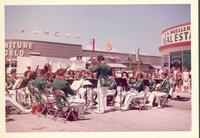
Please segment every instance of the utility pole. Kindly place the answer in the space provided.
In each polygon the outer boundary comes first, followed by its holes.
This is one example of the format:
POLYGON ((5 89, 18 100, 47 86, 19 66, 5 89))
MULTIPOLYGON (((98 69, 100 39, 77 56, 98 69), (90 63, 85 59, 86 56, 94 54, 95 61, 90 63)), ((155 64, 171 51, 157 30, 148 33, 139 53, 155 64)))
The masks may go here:
POLYGON ((95 40, 96 39, 92 38, 92 51, 95 51, 95 40))

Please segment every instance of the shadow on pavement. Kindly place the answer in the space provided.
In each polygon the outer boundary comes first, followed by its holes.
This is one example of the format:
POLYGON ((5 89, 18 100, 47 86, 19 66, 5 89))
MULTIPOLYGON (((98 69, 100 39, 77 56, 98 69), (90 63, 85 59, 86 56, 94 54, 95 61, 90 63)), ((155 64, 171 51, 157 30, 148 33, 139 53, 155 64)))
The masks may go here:
POLYGON ((178 101, 184 101, 182 102, 188 101, 191 99, 187 97, 177 96, 174 98, 173 99, 173 100, 178 101))
POLYGON ((6 122, 14 121, 14 119, 10 118, 6 118, 6 122))

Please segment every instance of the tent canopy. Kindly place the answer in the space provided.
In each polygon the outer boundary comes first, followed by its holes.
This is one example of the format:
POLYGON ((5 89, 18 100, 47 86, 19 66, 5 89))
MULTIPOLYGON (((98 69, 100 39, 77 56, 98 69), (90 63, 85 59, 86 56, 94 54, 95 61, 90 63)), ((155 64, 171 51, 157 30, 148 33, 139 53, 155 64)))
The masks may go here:
POLYGON ((112 68, 126 68, 128 67, 124 65, 119 63, 106 63, 112 68))

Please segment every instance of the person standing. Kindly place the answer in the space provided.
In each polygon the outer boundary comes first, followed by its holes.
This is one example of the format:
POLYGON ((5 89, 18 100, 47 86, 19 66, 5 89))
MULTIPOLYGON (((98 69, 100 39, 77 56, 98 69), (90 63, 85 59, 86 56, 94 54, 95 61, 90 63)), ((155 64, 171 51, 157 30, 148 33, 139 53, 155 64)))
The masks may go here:
POLYGON ((112 76, 112 71, 110 66, 105 63, 105 58, 101 55, 100 54, 97 58, 99 64, 91 68, 90 69, 91 72, 96 72, 97 74, 97 97, 98 101, 97 110, 96 109, 95 113, 104 113, 106 109, 107 103, 106 104, 107 98, 106 100, 107 96, 107 93, 109 81, 108 80, 109 76, 112 76))

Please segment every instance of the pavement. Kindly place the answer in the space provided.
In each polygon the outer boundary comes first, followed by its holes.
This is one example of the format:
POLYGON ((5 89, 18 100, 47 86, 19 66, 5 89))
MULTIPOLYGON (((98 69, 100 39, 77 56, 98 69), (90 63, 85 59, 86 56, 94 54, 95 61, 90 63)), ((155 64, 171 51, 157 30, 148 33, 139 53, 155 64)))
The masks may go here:
POLYGON ((152 107, 151 109, 138 111, 140 110, 136 109, 125 111, 114 111, 110 106, 106 113, 102 114, 98 114, 94 113, 94 110, 90 109, 87 110, 84 115, 87 118, 84 120, 72 121, 68 121, 64 123, 63 118, 60 117, 55 121, 48 117, 44 119, 44 116, 40 116, 31 114, 11 114, 7 115, 6 120, 6 132, 133 132, 144 131, 148 132, 155 131, 191 131, 192 122, 191 105, 191 94, 187 92, 175 92, 173 99, 169 101, 168 106, 163 108, 152 107))

